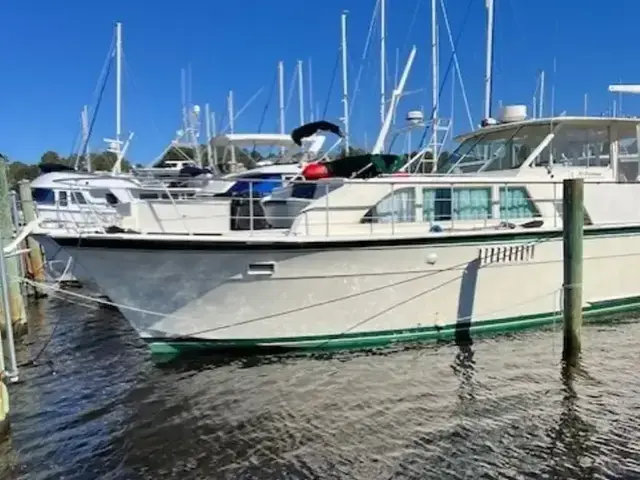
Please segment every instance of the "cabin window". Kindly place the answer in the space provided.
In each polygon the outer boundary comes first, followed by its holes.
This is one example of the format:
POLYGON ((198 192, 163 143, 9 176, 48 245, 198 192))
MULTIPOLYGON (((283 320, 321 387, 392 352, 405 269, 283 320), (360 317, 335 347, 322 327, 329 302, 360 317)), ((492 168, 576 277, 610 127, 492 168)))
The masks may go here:
POLYGON ((592 126, 563 126, 552 142, 549 147, 551 151, 554 164, 565 166, 578 167, 607 167, 610 163, 609 129, 605 126, 600 126, 596 127, 592 126))
POLYGON ((363 219, 363 223, 408 223, 415 222, 415 189, 412 187, 400 189, 391 193, 384 198, 365 215, 363 219))
POLYGON ((72 203, 81 204, 85 204, 87 203, 82 192, 77 192, 77 191, 71 193, 71 197, 72 203))
POLYGON ((112 193, 110 192, 105 194, 105 198, 108 204, 113 205, 115 205, 119 203, 118 198, 112 193))
POLYGON ((55 196, 54 191, 50 189, 40 188, 32 188, 32 198, 36 204, 45 205, 55 205, 55 196))
POLYGON ((68 206, 68 196, 66 191, 60 191, 59 194, 59 206, 63 206, 64 207, 68 206))
POLYGON ((531 153, 551 131, 549 125, 525 125, 527 126, 496 127, 483 134, 482 132, 466 139, 438 168, 437 173, 476 173, 480 171, 491 171, 517 169, 521 167, 524 162, 531 153))
POLYGON ((536 207, 529 197, 527 190, 523 187, 505 187, 500 187, 500 218, 505 220, 512 219, 523 219, 539 217, 540 215, 536 207))
POLYGON ((100 188, 96 188, 94 189, 90 189, 87 193, 92 197, 98 199, 104 199, 106 195, 110 191, 107 189, 100 188))
POLYGON ((158 199, 160 198, 158 194, 156 193, 140 193, 139 195, 139 199, 144 200, 151 200, 158 199))
POLYGON ((491 187, 471 187, 461 188, 457 187, 455 188, 427 188, 423 189, 423 219, 428 222, 448 220, 475 220, 491 218, 491 187))

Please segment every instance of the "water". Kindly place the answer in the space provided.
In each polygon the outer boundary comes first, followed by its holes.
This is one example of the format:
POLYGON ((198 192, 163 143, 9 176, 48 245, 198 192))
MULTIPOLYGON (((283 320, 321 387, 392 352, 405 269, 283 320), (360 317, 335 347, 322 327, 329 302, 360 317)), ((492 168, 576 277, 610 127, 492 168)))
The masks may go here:
POLYGON ((151 362, 147 350, 117 312, 48 300, 30 312, 36 324, 34 337, 19 352, 23 362, 47 345, 34 368, 22 368, 22 384, 11 386, 13 431, 10 440, 0 447, 2 478, 39 479, 410 479, 633 478, 640 475, 640 377, 636 371, 640 322, 585 328, 583 370, 572 379, 563 378, 559 364, 561 347, 559 331, 532 332, 476 342, 469 350, 445 344, 378 352, 289 357, 184 360, 160 366, 151 362))

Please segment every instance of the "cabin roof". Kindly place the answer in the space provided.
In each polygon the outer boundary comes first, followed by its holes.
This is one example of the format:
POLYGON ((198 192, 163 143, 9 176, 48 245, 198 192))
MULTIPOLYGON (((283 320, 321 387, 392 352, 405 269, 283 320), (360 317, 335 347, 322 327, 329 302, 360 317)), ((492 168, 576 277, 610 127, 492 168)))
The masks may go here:
POLYGON ((578 127, 586 127, 590 126, 597 127, 607 127, 613 125, 622 125, 624 128, 633 129, 640 124, 640 118, 635 117, 629 118, 607 117, 561 116, 563 117, 557 117, 528 119, 518 122, 500 123, 480 128, 471 132, 465 133, 455 137, 456 142, 461 142, 477 136, 496 132, 505 131, 525 126, 540 126, 566 124, 578 127))
POLYGON ((31 188, 39 188, 62 189, 67 182, 70 185, 88 185, 89 183, 98 185, 103 188, 109 188, 109 185, 122 188, 128 186, 133 185, 132 181, 126 177, 116 177, 104 174, 100 175, 87 172, 69 171, 63 171, 59 172, 54 172, 43 174, 34 179, 30 184, 31 188))

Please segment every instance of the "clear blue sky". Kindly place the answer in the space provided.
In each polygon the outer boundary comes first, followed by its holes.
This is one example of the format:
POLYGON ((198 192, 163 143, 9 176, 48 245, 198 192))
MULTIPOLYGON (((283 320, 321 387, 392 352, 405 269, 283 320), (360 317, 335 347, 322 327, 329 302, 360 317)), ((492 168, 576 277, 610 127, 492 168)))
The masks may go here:
MULTIPOLYGON (((172 1, 28 0, 2 3, 0 102, 1 151, 14 160, 36 162, 47 149, 69 154, 80 129, 79 114, 83 104, 90 104, 112 37, 114 21, 123 22, 125 60, 123 121, 125 132, 136 132, 128 157, 134 162, 147 163, 172 139, 180 123, 181 69, 191 63, 193 103, 210 103, 219 116, 226 112, 226 93, 233 88, 237 110, 260 88, 265 89, 236 122, 236 131, 256 131, 261 114, 271 100, 262 131, 277 131, 277 91, 268 99, 278 60, 285 61, 287 92, 296 60, 312 60, 314 100, 323 111, 340 41, 340 11, 349 9, 350 90, 354 87, 375 0, 327 0, 312 2, 298 0, 172 1)), ((530 103, 539 69, 547 70, 547 93, 555 82, 557 112, 582 113, 584 93, 589 93, 589 113, 598 114, 609 106, 613 98, 606 86, 619 81, 640 83, 640 64, 637 60, 637 20, 640 16, 640 1, 620 0, 607 4, 577 0, 496 0, 494 103, 530 103), (557 67, 555 78, 552 72, 555 55, 557 67)), ((425 89, 401 100, 399 115, 414 108, 430 110, 430 0, 387 0, 388 66, 390 81, 394 77, 396 49, 400 49, 401 67, 413 43, 418 46, 417 58, 406 89, 425 89), (418 14, 412 25, 416 5, 418 14)), ((459 59, 475 123, 482 117, 485 12, 483 0, 472 0, 471 12, 459 44, 459 59)), ((376 27, 371 53, 366 61, 352 117, 353 143, 363 145, 366 131, 370 147, 379 129, 378 99, 379 81, 378 31, 376 27)), ((93 136, 92 149, 103 148, 102 138, 114 135, 115 111, 113 79, 108 85, 93 136)), ((454 38, 460 30, 468 0, 445 0, 454 38)), ((336 77, 326 119, 335 120, 340 116, 341 78, 336 77)), ((458 88, 454 115, 456 134, 469 129, 458 88)), ((441 72, 443 76, 451 54, 444 24, 441 20, 441 72)), ((296 91, 287 114, 287 131, 299 124, 296 91)), ((624 96, 624 113, 640 114, 640 97, 624 96)), ((450 87, 443 90, 443 115, 450 115, 450 87)), ((545 109, 550 109, 550 94, 545 109)))

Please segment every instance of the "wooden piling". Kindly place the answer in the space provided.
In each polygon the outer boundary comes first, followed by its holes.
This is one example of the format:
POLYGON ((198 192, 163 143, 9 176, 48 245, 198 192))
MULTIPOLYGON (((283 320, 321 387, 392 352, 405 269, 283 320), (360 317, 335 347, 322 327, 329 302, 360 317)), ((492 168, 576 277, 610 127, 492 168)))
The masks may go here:
MULTIPOLYGON (((25 329, 27 324, 24 303, 22 295, 20 272, 18 263, 20 258, 15 255, 7 256, 5 262, 7 281, 8 302, 10 307, 11 323, 21 329, 25 329)), ((7 175, 6 160, 2 157, 0 160, 0 234, 2 237, 1 245, 9 245, 13 241, 14 232, 7 175)), ((5 252, 0 252, 3 256, 5 252)))
POLYGON ((573 178, 563 180, 563 303, 564 325, 563 360, 567 364, 573 366, 577 365, 581 348, 581 330, 583 319, 582 305, 583 279, 583 241, 584 219, 584 183, 582 178, 573 178))
MULTIPOLYGON (((40 245, 32 238, 28 236, 27 243, 29 250, 29 262, 30 272, 35 282, 40 283, 45 283, 45 278, 44 261, 40 245)), ((30 184, 26 179, 19 183, 19 196, 25 224, 28 224, 36 219, 36 211, 31 192, 30 184)), ((43 291, 40 295, 44 296, 43 291)))

